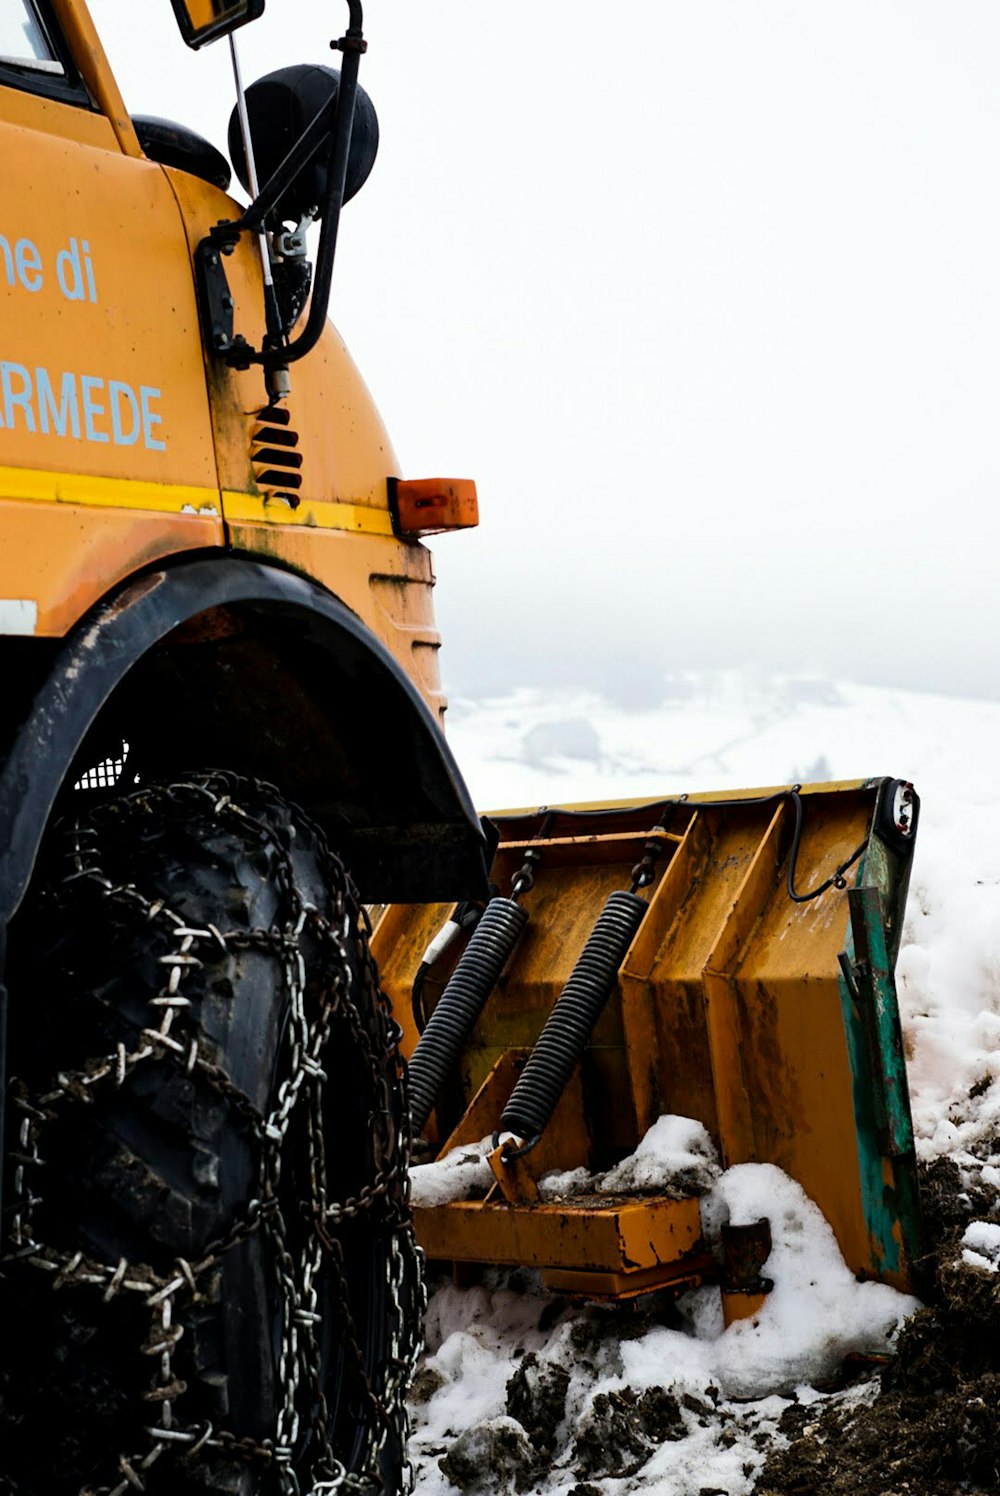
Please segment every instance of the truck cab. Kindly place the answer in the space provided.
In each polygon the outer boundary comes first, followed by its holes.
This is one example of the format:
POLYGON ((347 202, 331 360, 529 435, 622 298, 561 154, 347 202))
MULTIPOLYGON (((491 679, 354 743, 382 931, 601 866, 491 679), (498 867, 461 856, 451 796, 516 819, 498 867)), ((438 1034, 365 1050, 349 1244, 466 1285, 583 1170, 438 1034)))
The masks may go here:
MULTIPOLYGON (((487 840, 444 739, 427 533, 475 522, 475 486, 456 480, 404 480, 376 407, 326 311, 336 229, 355 143, 361 5, 351 0, 342 72, 312 66, 269 77, 265 103, 238 139, 251 208, 229 196, 230 163, 181 123, 129 117, 84 0, 0 0, 0 153, 5 164, 0 239, 0 1115, 6 1122, 0 1288, 0 1474, 22 1492, 256 1493, 400 1489, 405 1465, 405 1393, 419 1347, 422 1276, 408 1209, 408 1106, 396 1027, 368 951, 366 903, 484 895, 487 840), (272 125, 275 95, 289 107, 290 142, 272 125), (305 232, 320 220, 314 277, 305 232), (268 166, 260 193, 251 166, 256 148, 268 166)), ((264 0, 175 0, 184 40, 198 47, 259 16, 264 0)), ((368 167, 377 129, 366 103, 368 167)))
MULTIPOLYGON (((232 350, 266 343, 271 270, 281 271, 277 221, 217 243, 211 236, 244 211, 226 191, 230 168, 219 152, 179 124, 130 118, 83 0, 1 0, 0 16, 0 142, 6 169, 0 260, 5 332, 0 369, 0 647, 5 696, 8 810, 25 851, 5 873, 1 905, 13 912, 56 796, 95 771, 156 776, 193 762, 222 764, 278 783, 330 828, 371 898, 457 892, 483 878, 480 827, 440 734, 444 713, 432 603, 433 571, 422 533, 475 522, 474 486, 448 479, 405 483, 380 416, 343 342, 325 318, 316 345, 280 384, 232 350), (60 669, 72 671, 32 726, 32 707, 60 669), (86 667, 61 654, 86 639, 86 667), (97 663, 106 649, 118 663, 102 681, 97 663)), ((227 7, 176 7, 195 43, 217 38, 227 7)), ((305 295, 300 294, 276 341, 295 342, 305 295)), ((245 24, 264 7, 244 4, 229 8, 245 24)))

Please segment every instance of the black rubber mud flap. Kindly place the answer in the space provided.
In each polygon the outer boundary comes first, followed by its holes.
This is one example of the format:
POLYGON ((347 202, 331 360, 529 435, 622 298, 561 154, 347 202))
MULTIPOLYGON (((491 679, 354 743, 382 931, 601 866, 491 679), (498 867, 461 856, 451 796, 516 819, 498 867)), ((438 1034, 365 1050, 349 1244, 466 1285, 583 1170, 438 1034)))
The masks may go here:
POLYGON ((0 1470, 24 1496, 76 1496, 80 1489, 185 1496, 306 1492, 349 1469, 354 1490, 396 1492, 405 1455, 404 1395, 418 1345, 422 1287, 407 1203, 408 1121, 395 1029, 368 953, 365 922, 345 873, 316 828, 269 787, 213 772, 89 806, 50 835, 30 900, 12 934, 10 960, 10 1082, 3 1279, 0 1283, 0 1470))

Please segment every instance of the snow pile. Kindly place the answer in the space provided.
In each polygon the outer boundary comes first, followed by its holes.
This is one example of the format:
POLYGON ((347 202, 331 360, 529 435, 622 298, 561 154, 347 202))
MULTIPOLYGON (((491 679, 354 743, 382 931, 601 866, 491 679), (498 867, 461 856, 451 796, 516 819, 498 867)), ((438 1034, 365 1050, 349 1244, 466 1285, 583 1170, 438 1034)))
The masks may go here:
POLYGON ((720 1203, 732 1224, 750 1224, 765 1216, 771 1221, 773 1248, 763 1273, 775 1283, 757 1317, 732 1324, 712 1345, 712 1374, 726 1393, 734 1397, 749 1397, 829 1380, 849 1352, 885 1352, 904 1317, 919 1307, 919 1301, 884 1284, 857 1281, 845 1264, 829 1224, 801 1187, 772 1165, 746 1163, 723 1173, 714 1192, 716 1209, 720 1203))
MULTIPOLYGON (((668 1308, 567 1309, 543 1294, 527 1274, 466 1291, 445 1285, 430 1300, 427 1358, 414 1392, 417 1496, 518 1491, 581 1496, 684 1496, 707 1491, 748 1496, 768 1449, 811 1427, 813 1409, 871 1401, 874 1383, 829 1393, 829 1381, 848 1352, 884 1352, 912 1302, 882 1285, 855 1283, 820 1212, 793 1182, 768 1165, 745 1165, 718 1176, 710 1148, 678 1119, 660 1119, 661 1133, 627 1162, 629 1185, 578 1171, 546 1180, 549 1198, 602 1188, 666 1188, 683 1152, 700 1173, 703 1218, 711 1234, 725 1221, 771 1220, 774 1247, 764 1271, 776 1284, 757 1318, 724 1328, 718 1291, 699 1289, 668 1308)), ((1000 705, 825 682, 722 675, 674 677, 660 704, 625 713, 598 697, 520 692, 501 701, 456 704, 451 741, 481 806, 528 805, 894 773, 911 776, 924 800, 897 976, 918 1155, 924 1164, 958 1169, 980 1218, 967 1226, 956 1259, 988 1282, 1000 1267, 1000 803, 993 780, 1000 705)))
POLYGON ((968 1265, 994 1273, 1000 1270, 1000 1225, 992 1222, 974 1221, 969 1224, 962 1237, 962 1261, 968 1265))
POLYGON ((494 1181, 487 1159, 493 1147, 491 1138, 487 1137, 477 1143, 462 1146, 452 1150, 442 1159, 426 1164, 414 1166, 410 1169, 411 1201, 415 1207, 427 1208, 465 1199, 483 1198, 494 1181))
MULTIPOLYGON (((655 1193, 677 1199, 707 1191, 719 1174, 716 1151, 706 1128, 694 1119, 663 1115, 648 1131, 633 1154, 605 1173, 594 1175, 584 1168, 548 1174, 540 1182, 540 1195, 543 1200, 555 1201, 592 1193, 655 1193)), ((412 1205, 426 1208, 456 1201, 483 1198, 495 1180, 486 1160, 494 1145, 489 1136, 476 1143, 459 1146, 439 1160, 410 1168, 412 1205)))
POLYGON ((757 1315, 723 1329, 718 1289, 704 1288, 686 1296, 691 1331, 655 1328, 641 1340, 621 1345, 623 1368, 631 1386, 647 1387, 662 1381, 666 1366, 692 1390, 690 1379, 709 1379, 730 1399, 791 1392, 796 1386, 827 1381, 850 1352, 885 1352, 904 1317, 919 1307, 918 1301, 883 1284, 858 1282, 845 1264, 829 1224, 800 1186, 772 1165, 745 1164, 724 1172, 702 1206, 710 1238, 722 1223, 751 1224, 765 1217, 771 1222, 772 1250, 763 1271, 775 1284, 757 1315))
POLYGON ((687 1117, 661 1116, 646 1133, 633 1154, 603 1176, 597 1187, 601 1193, 631 1192, 638 1193, 646 1191, 682 1195, 701 1194, 711 1186, 719 1172, 716 1150, 707 1131, 701 1123, 687 1117))
POLYGON ((705 1194, 719 1175, 717 1153, 704 1124, 687 1117, 665 1115, 660 1117, 646 1133, 633 1153, 605 1173, 592 1174, 585 1168, 549 1173, 539 1181, 540 1198, 550 1201, 564 1200, 588 1194, 651 1193, 676 1199, 705 1194))
POLYGON ((551 1202, 566 1201, 595 1192, 596 1180, 603 1176, 596 1176, 583 1166, 569 1171, 554 1171, 541 1177, 538 1183, 540 1199, 544 1201, 551 1202))
MULTIPOLYGON (((788 1407, 816 1399, 815 1386, 833 1377, 847 1353, 887 1351, 902 1320, 918 1302, 884 1285, 857 1282, 844 1263, 830 1227, 798 1185, 771 1165, 740 1165, 718 1176, 702 1204, 713 1232, 728 1220, 738 1225, 769 1217, 774 1245, 764 1271, 776 1284, 756 1317, 724 1327, 718 1290, 706 1287, 683 1295, 669 1321, 633 1310, 559 1308, 522 1274, 525 1290, 441 1287, 432 1297, 428 1318, 428 1353, 415 1390, 413 1451, 421 1496, 442 1496, 450 1490, 568 1492, 576 1481, 630 1477, 629 1489, 668 1496, 706 1487, 729 1493, 744 1491, 788 1407)), ((701 1143, 698 1123, 665 1117, 649 1134, 626 1167, 676 1155, 677 1139, 701 1143)), ((702 1149, 689 1155, 705 1164, 702 1149)))
POLYGON ((903 939, 896 976, 907 1047, 908 1071, 918 1154, 925 1162, 947 1154, 970 1176, 994 1188, 1000 1187, 1000 1170, 991 1161, 992 1141, 1000 1130, 1000 890, 1000 803, 988 803, 984 782, 975 780, 958 794, 951 784, 926 789, 903 939))

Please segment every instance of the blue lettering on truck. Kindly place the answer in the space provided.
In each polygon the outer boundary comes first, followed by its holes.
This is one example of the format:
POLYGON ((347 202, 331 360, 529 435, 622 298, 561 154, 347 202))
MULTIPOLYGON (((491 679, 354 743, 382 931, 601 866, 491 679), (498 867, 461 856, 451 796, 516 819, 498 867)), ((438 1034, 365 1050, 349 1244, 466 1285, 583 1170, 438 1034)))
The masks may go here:
MULTIPOLYGON (((17 430, 122 447, 141 446, 150 451, 163 452, 168 445, 161 435, 163 420, 158 408, 162 389, 148 385, 134 387, 124 380, 68 371, 56 374, 44 367, 31 368, 12 360, 0 360, 0 429, 17 430)), ((46 286, 56 289, 66 301, 98 305, 97 280, 88 240, 71 234, 55 254, 44 254, 31 239, 0 233, 0 289, 36 294, 46 286)))
POLYGON ((31 434, 38 433, 121 446, 141 445, 152 451, 166 451, 166 443, 157 433, 163 422, 157 406, 163 395, 159 388, 141 384, 137 390, 124 381, 66 372, 53 377, 43 366, 31 369, 19 363, 5 360, 0 361, 0 429, 24 429, 31 434))

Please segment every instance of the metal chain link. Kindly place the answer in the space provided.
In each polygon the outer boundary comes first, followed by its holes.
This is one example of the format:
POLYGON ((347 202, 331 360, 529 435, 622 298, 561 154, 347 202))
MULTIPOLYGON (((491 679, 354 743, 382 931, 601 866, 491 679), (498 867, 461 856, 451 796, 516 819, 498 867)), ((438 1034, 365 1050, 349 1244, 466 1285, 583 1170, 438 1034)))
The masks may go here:
POLYGON ((414 1474, 405 1453, 408 1427, 405 1396, 417 1362, 426 1293, 409 1211, 409 1113, 396 1027, 368 948, 369 923, 343 867, 314 829, 319 859, 332 905, 328 916, 303 899, 296 886, 291 854, 277 828, 254 816, 239 800, 273 799, 272 787, 212 772, 166 788, 154 786, 103 806, 101 816, 170 804, 175 811, 212 814, 221 824, 237 825, 274 857, 279 916, 269 930, 231 931, 193 925, 159 899, 149 899, 131 883, 116 883, 101 870, 96 828, 79 820, 71 828, 70 870, 60 883, 84 882, 117 910, 168 937, 170 950, 155 958, 165 974, 138 1042, 59 1073, 37 1096, 15 1079, 9 1089, 20 1119, 12 1155, 14 1207, 10 1249, 2 1261, 49 1274, 54 1292, 73 1286, 96 1290, 108 1304, 119 1294, 135 1295, 148 1310, 148 1332, 139 1352, 153 1364, 149 1386, 143 1393, 142 1448, 119 1452, 110 1480, 82 1488, 79 1496, 125 1496, 145 1489, 145 1475, 162 1457, 245 1459, 273 1469, 282 1496, 304 1496, 295 1467, 306 1442, 310 1496, 338 1491, 372 1493, 385 1490, 382 1457, 391 1440, 403 1459, 404 1491, 412 1491, 414 1474), (177 1068, 211 1087, 255 1138, 259 1149, 257 1194, 235 1213, 227 1231, 192 1263, 178 1257, 167 1275, 124 1259, 110 1264, 40 1241, 35 1220, 43 1198, 45 1128, 72 1106, 90 1103, 102 1087, 122 1087, 139 1066, 157 1065, 177 1068), (257 1233, 265 1243, 281 1311, 277 1374, 280 1397, 273 1437, 261 1441, 180 1417, 175 1403, 188 1389, 174 1368, 174 1354, 185 1333, 184 1308, 206 1302, 206 1279, 234 1247, 257 1233), (269 953, 278 965, 288 1009, 272 1109, 264 1114, 200 1048, 196 998, 185 991, 191 975, 245 948, 269 953), (370 1087, 374 1176, 350 1199, 331 1198, 323 1113, 325 1052, 336 1019, 345 1023, 370 1087), (391 1327, 385 1364, 369 1371, 350 1300, 336 1228, 364 1214, 372 1223, 373 1252, 384 1242, 386 1307, 391 1327), (318 1288, 325 1278, 331 1285, 344 1367, 365 1420, 364 1448, 354 1470, 346 1470, 332 1447, 318 1326, 323 1322, 318 1288), (309 1199, 296 1201, 306 1245, 297 1254, 291 1245, 281 1181, 285 1152, 293 1133, 305 1142, 309 1199), (323 983, 308 982, 303 938, 323 968, 323 983))

